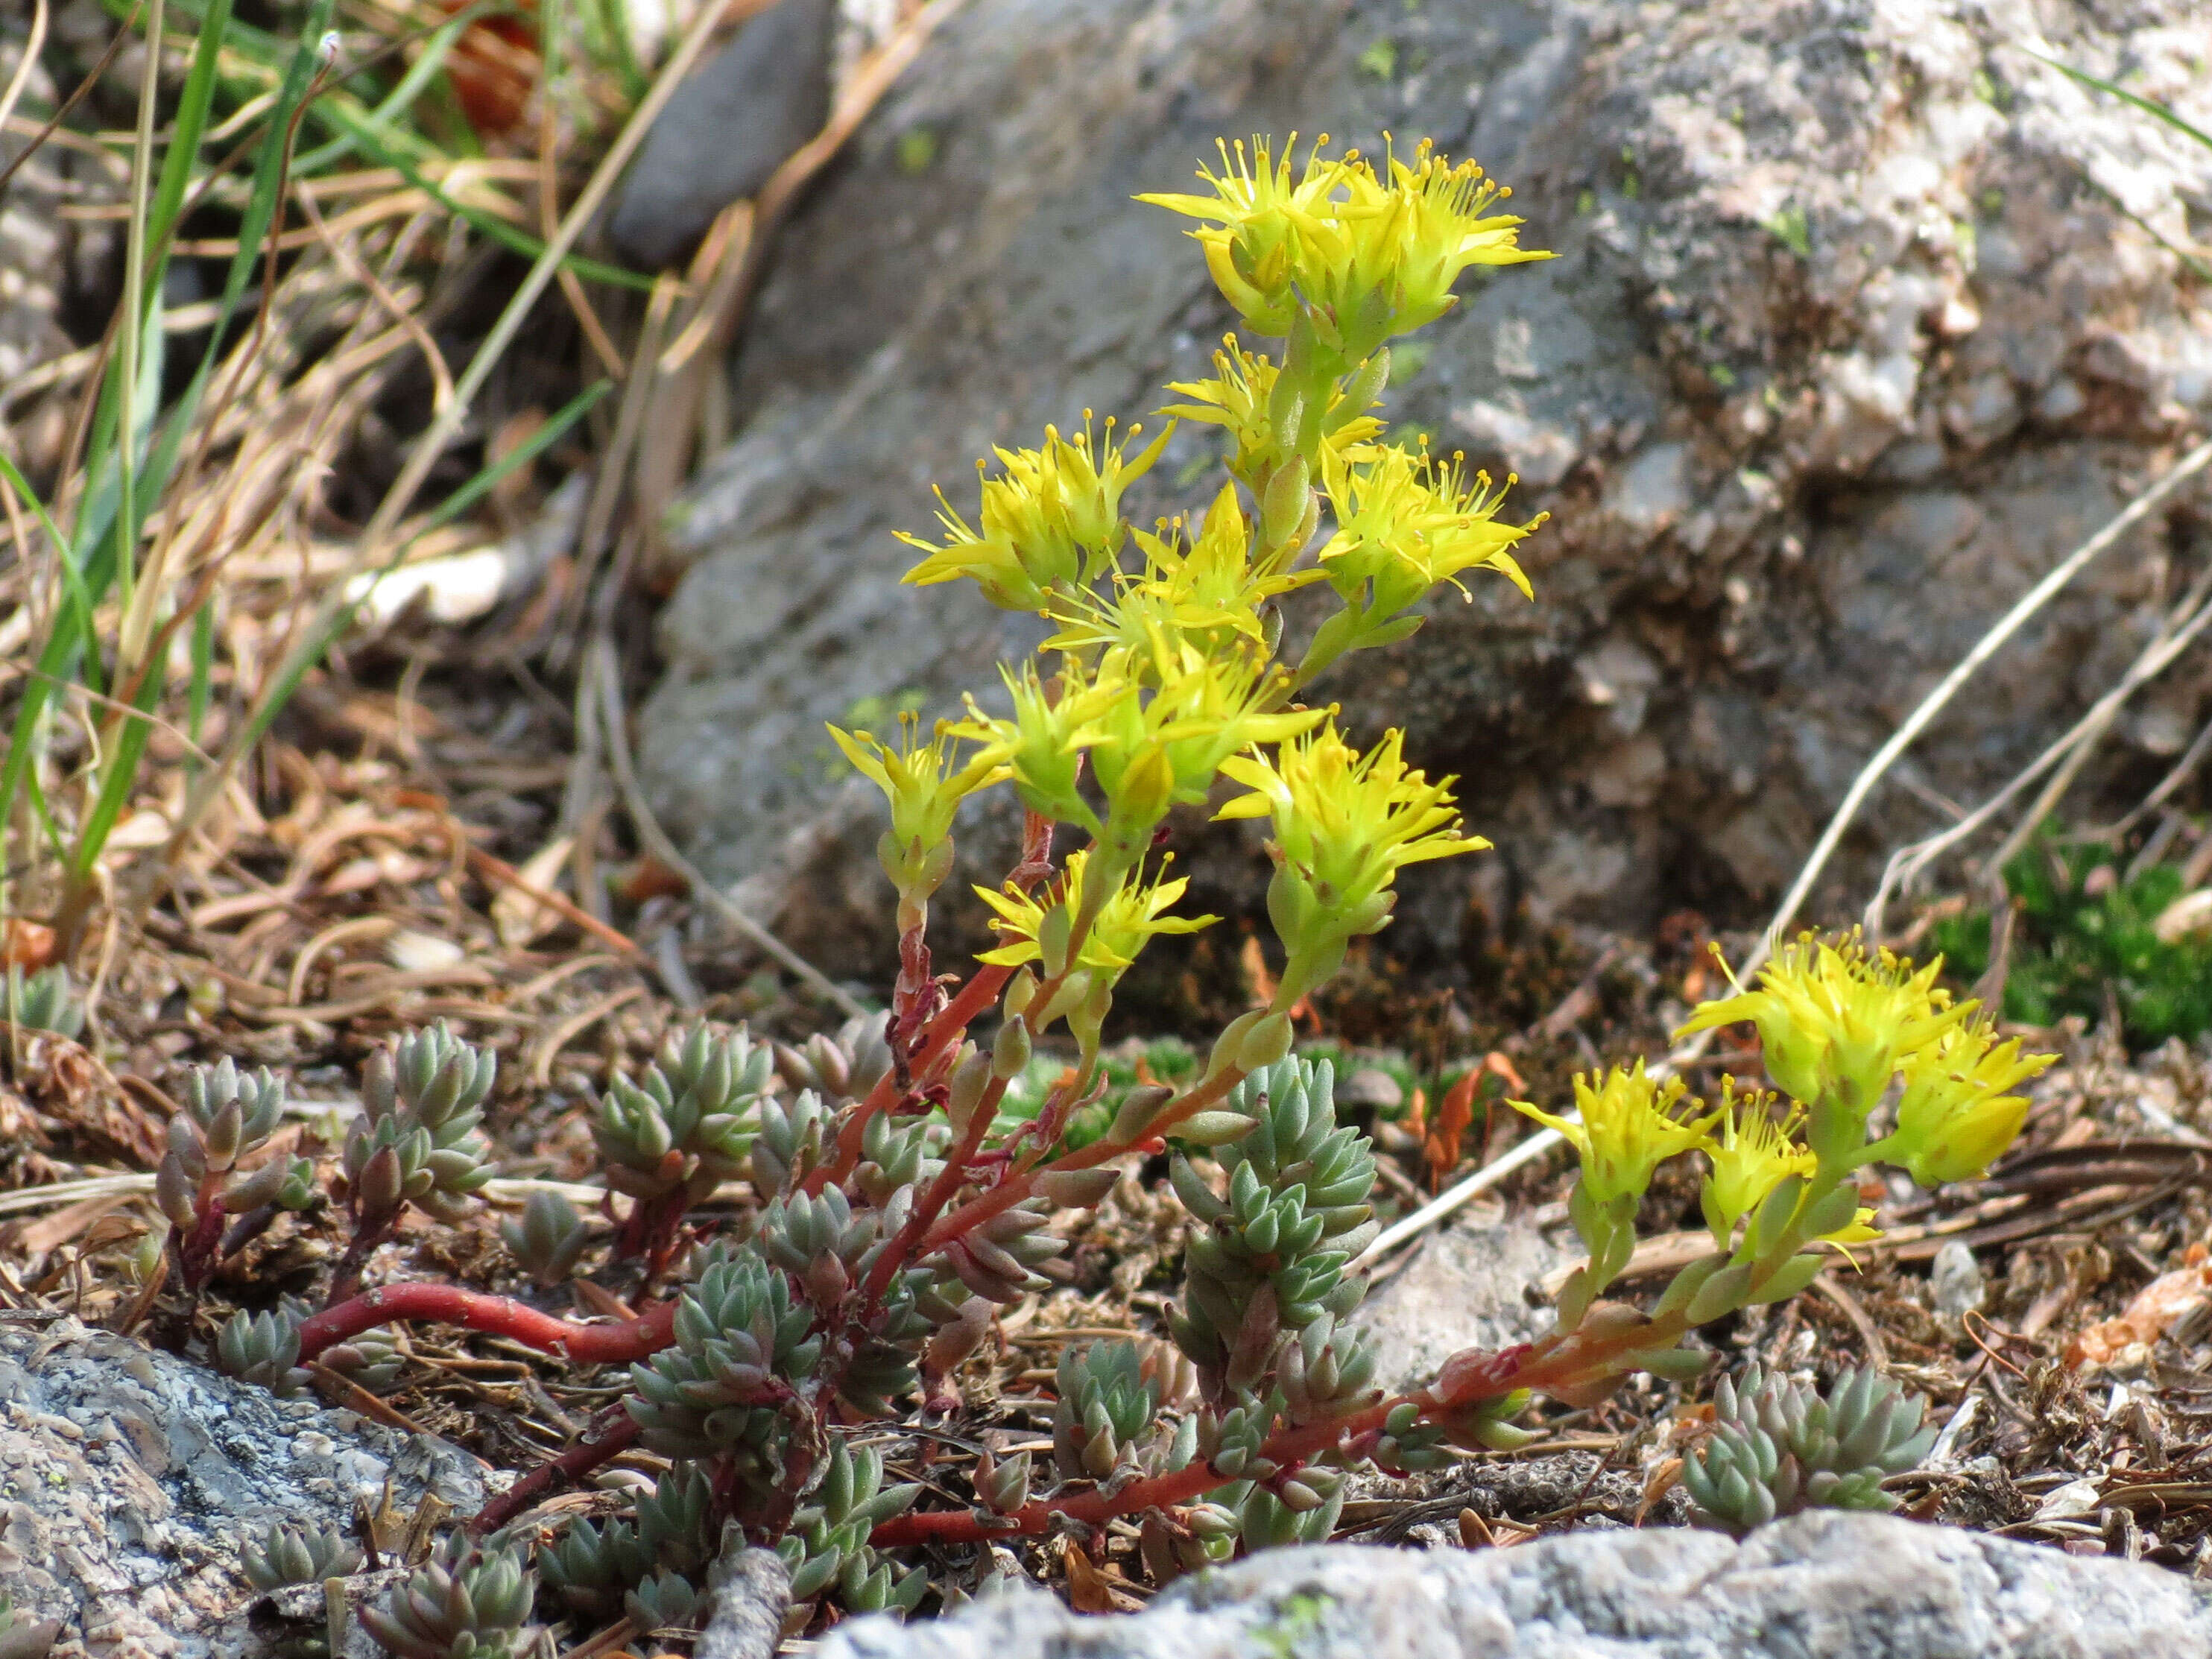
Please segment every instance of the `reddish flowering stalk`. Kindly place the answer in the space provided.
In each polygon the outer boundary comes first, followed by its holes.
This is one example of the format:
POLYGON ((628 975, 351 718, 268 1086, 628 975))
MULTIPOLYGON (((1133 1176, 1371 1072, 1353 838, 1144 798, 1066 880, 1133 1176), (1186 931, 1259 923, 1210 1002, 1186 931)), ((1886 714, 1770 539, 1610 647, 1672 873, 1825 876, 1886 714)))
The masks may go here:
MULTIPOLYGON (((908 1085, 919 1083, 963 1037, 969 1025, 996 1003, 1014 970, 1009 966, 986 964, 930 1020, 902 1072, 908 1085)), ((840 1127, 836 1158, 802 1180, 801 1189, 811 1195, 847 1179, 860 1160, 866 1128, 870 1120, 897 1105, 902 1092, 902 1069, 895 1063, 840 1127)), ((1025 890, 1052 873, 1050 854, 1053 821, 1032 812, 1026 814, 1022 860, 1010 874, 1009 881, 1025 890)), ((902 983, 905 972, 906 941, 902 939, 902 983)))
POLYGON ((583 1437, 562 1454, 536 1466, 505 1492, 492 1498, 468 1525, 470 1533, 480 1536, 508 1523, 557 1482, 568 1486, 630 1448, 641 1432, 636 1422, 617 1406, 597 1437, 583 1437))
POLYGON ((916 1246, 963 1183, 993 1122, 1007 1085, 1006 1079, 993 1078, 971 1115, 969 1126, 959 1144, 948 1153, 943 1168, 902 1229, 879 1256, 863 1287, 863 1306, 872 1310, 899 1272, 914 1259, 916 1246))
POLYGON ((1148 1122, 1139 1139, 1120 1143, 1109 1135, 1059 1158, 1012 1176, 939 1221, 923 1238, 916 1254, 925 1255, 1030 1197, 1043 1176, 1092 1168, 1128 1152, 1154 1147, 1181 1122, 1218 1103, 1242 1081, 1245 1073, 1232 1065, 1193 1088, 1148 1122))
MULTIPOLYGON (((986 965, 933 1020, 908 1069, 910 1079, 922 1079, 964 1035, 968 1025, 996 1002, 1013 969, 986 965)), ((840 1127, 836 1158, 804 1178, 801 1189, 816 1195, 830 1185, 842 1184, 860 1161, 866 1124, 875 1116, 893 1108, 902 1095, 895 1068, 883 1076, 840 1127)))
POLYGON ((514 1300, 438 1284, 410 1283, 379 1287, 354 1297, 307 1319, 300 1328, 300 1364, 316 1358, 328 1348, 368 1330, 396 1320, 433 1321, 511 1338, 544 1352, 559 1353, 580 1363, 626 1363, 646 1358, 671 1343, 677 1301, 659 1303, 636 1320, 623 1323, 579 1324, 550 1316, 514 1300))
MULTIPOLYGON (((1096 1526, 1116 1516, 1186 1504, 1231 1480, 1206 1462, 1195 1462, 1181 1470, 1136 1481, 1113 1492, 1097 1487, 1062 1498, 1035 1499, 1008 1516, 981 1516, 971 1510, 933 1511, 901 1515, 877 1526, 869 1542, 879 1549, 934 1543, 981 1543, 1013 1534, 1035 1535, 1045 1532, 1056 1517, 1096 1526)), ((1261 1456, 1292 1468, 1326 1449, 1377 1434, 1391 1411, 1413 1395, 1388 1399, 1347 1417, 1280 1431, 1262 1443, 1261 1456)))

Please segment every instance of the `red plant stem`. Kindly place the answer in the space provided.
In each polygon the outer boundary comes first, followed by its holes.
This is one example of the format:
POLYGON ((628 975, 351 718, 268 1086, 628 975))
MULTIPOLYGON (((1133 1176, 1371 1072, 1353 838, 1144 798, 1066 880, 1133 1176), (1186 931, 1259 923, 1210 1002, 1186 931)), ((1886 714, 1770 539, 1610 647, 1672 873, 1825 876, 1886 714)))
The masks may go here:
MULTIPOLYGON (((1186 1503, 1234 1478, 1217 1472, 1209 1462, 1197 1462, 1179 1471, 1134 1482, 1109 1495, 1097 1487, 1062 1498, 1035 1499, 1011 1516, 985 1519, 969 1510, 932 1511, 899 1516, 877 1526, 869 1540, 873 1547, 886 1548, 930 1543, 977 1543, 1011 1534, 1036 1534, 1044 1532, 1056 1517, 1096 1525, 1115 1516, 1186 1503)), ((1380 1429, 1391 1411, 1409 1397, 1389 1398, 1347 1417, 1280 1431, 1263 1443, 1261 1455, 1279 1464, 1295 1467, 1322 1451, 1380 1429)))
POLYGON ((372 1289, 308 1318, 300 1328, 300 1364, 319 1358, 327 1348, 396 1319, 433 1321, 510 1338, 542 1351, 561 1354, 580 1363, 624 1363, 643 1358, 671 1344, 677 1301, 659 1303, 636 1320, 623 1323, 578 1324, 550 1316, 514 1300, 438 1284, 409 1283, 372 1289))
POLYGON ((1218 1102, 1242 1081, 1245 1073, 1231 1065, 1169 1105, 1146 1125, 1139 1139, 1120 1143, 1109 1136, 1059 1158, 1012 1176, 939 1221, 923 1238, 915 1254, 923 1256, 1028 1198, 1044 1176, 1091 1168, 1158 1140, 1185 1120, 1218 1102))
POLYGON ((863 1287, 863 1307, 873 1310, 896 1276, 915 1257, 915 1247, 967 1178, 968 1170, 992 1124, 1007 1085, 1007 1079, 994 1077, 980 1098, 959 1144, 949 1152, 945 1165, 901 1231, 880 1255, 863 1287))
POLYGON ((468 1525, 470 1534, 481 1536, 504 1525, 538 1499, 539 1495, 557 1482, 571 1485, 596 1468, 620 1455, 637 1440, 641 1430, 635 1421, 618 1407, 597 1436, 582 1438, 557 1456, 537 1465, 505 1492, 492 1498, 468 1525))
MULTIPOLYGON (((1011 966, 984 964, 927 1026, 922 1042, 909 1059, 907 1077, 919 1080, 964 1033, 968 1026, 997 1000, 1014 970, 1011 966)), ((842 1183, 860 1161, 866 1125, 875 1116, 891 1109, 899 1097, 898 1068, 895 1064, 839 1129, 836 1157, 829 1164, 805 1177, 800 1188, 813 1196, 831 1184, 842 1183)), ((1024 893, 1052 873, 1051 850, 1054 825, 1052 819, 1031 811, 1025 814, 1022 856, 1007 880, 1024 893)))
MULTIPOLYGON (((910 1063, 909 1075, 916 1079, 923 1077, 953 1043, 964 1035, 967 1026, 995 1002, 1013 970, 1007 967, 986 964, 933 1019, 910 1063)), ((811 1194, 817 1194, 829 1185, 842 1183, 860 1161, 866 1124, 875 1116, 891 1109, 900 1095, 895 1067, 882 1077, 839 1129, 837 1157, 805 1178, 801 1187, 811 1194)))

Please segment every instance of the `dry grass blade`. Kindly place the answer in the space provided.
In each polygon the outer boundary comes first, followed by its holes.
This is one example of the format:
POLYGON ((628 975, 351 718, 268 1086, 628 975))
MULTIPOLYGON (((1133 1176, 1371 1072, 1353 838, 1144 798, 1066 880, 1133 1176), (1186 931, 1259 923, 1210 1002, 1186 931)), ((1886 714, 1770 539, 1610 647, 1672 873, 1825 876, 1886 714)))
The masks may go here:
MULTIPOLYGON (((2191 451, 2022 595, 1936 686, 1863 768, 1851 784, 1769 925, 1758 959, 1763 961, 1796 917, 1866 799, 1893 764, 1975 674, 2037 612, 2075 578, 2091 562, 2118 541, 2212 460, 2212 440, 2191 451)), ((1755 961, 1740 969, 1747 975, 1755 961)))

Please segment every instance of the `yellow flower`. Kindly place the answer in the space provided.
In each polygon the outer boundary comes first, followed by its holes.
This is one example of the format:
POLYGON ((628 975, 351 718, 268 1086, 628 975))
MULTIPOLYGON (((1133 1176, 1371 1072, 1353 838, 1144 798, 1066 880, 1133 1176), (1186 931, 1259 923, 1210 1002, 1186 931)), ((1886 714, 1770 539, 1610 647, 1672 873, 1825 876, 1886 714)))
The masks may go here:
POLYGON ((1216 815, 1219 818, 1271 817, 1274 834, 1268 848, 1278 866, 1268 896, 1278 933, 1293 953, 1340 946, 1349 937, 1377 931, 1389 921, 1394 875, 1407 864, 1475 852, 1491 843, 1462 835, 1448 777, 1433 784, 1402 762, 1401 732, 1393 729, 1365 756, 1346 744, 1332 721, 1296 741, 1282 743, 1272 757, 1258 754, 1228 760, 1220 769, 1253 792, 1228 802, 1216 815))
POLYGON ((1026 806, 1056 821, 1078 823, 1097 834, 1100 823, 1079 787, 1084 753, 1109 740, 1107 719, 1116 705, 1136 699, 1137 685, 1111 671, 1088 679, 1080 664, 1071 659, 1048 684, 1030 664, 1018 674, 1002 666, 1001 673, 1014 707, 1012 717, 987 716, 969 697, 968 720, 949 729, 953 735, 982 745, 976 762, 1006 767, 1026 806))
POLYGON ((1119 701, 1101 719, 1107 739, 1094 755, 1095 773, 1109 804, 1109 823, 1102 836, 1118 864, 1133 863, 1143 852, 1154 829, 1172 805, 1200 803, 1232 756, 1253 745, 1281 743, 1323 720, 1326 711, 1268 708, 1280 688, 1280 676, 1255 649, 1209 655, 1188 643, 1157 636, 1139 649, 1109 653, 1101 669, 1153 686, 1146 697, 1119 701))
POLYGON ((1644 1193, 1657 1166, 1668 1158, 1699 1146, 1718 1114, 1695 1117, 1701 1103, 1692 1097, 1683 1107, 1686 1091, 1679 1079, 1662 1083, 1648 1076, 1640 1060, 1631 1068, 1612 1067, 1595 1088, 1586 1073, 1576 1075, 1574 1085, 1579 1121, 1553 1115, 1526 1102, 1510 1102, 1517 1111, 1557 1131, 1577 1149, 1583 1185, 1590 1197, 1601 1204, 1644 1193))
POLYGON ((1455 280, 1469 265, 1504 265, 1550 258, 1548 252, 1517 247, 1518 216, 1485 214, 1489 206, 1510 195, 1471 161, 1449 164, 1424 140, 1410 167, 1386 150, 1387 184, 1356 151, 1346 154, 1339 177, 1346 194, 1331 213, 1303 220, 1295 276, 1312 307, 1335 324, 1342 351, 1353 359, 1363 357, 1389 337, 1423 327, 1452 307, 1455 280))
POLYGON ((1206 222, 1194 232, 1219 289, 1257 333, 1286 335, 1302 314, 1331 348, 1352 362, 1364 359, 1389 338, 1431 322, 1454 303, 1451 287, 1470 264, 1501 265, 1551 256, 1516 246, 1516 216, 1485 214, 1505 193, 1470 161, 1451 166, 1422 143, 1410 166, 1386 153, 1387 181, 1355 150, 1333 160, 1320 155, 1325 137, 1312 148, 1303 172, 1294 175, 1287 151, 1277 161, 1267 139, 1255 137, 1249 161, 1244 145, 1221 145, 1222 169, 1200 168, 1211 195, 1142 195, 1139 199, 1206 222))
MULTIPOLYGON (((1164 407, 1163 414, 1227 428, 1237 447, 1227 465, 1233 475, 1252 485, 1291 458, 1290 434, 1277 433, 1271 403, 1279 371, 1267 356, 1247 353, 1232 333, 1213 359, 1217 374, 1206 380, 1170 384, 1168 388, 1194 401, 1164 407)), ((1326 450, 1339 453, 1374 438, 1382 430, 1382 422, 1366 412, 1373 404, 1337 388, 1320 427, 1326 450)), ((1374 377, 1378 382, 1388 366, 1383 364, 1374 377)))
POLYGON ((1736 1223, 1752 1212, 1790 1175, 1809 1176, 1817 1169, 1815 1158, 1790 1137, 1804 1115, 1799 1110, 1779 1121, 1770 1112, 1771 1098, 1755 1091, 1737 1097, 1731 1079, 1724 1079, 1722 1106, 1716 1128, 1702 1146, 1713 1168, 1701 1192, 1701 1206, 1717 1247, 1727 1250, 1736 1223))
POLYGON ((957 748, 965 738, 951 725, 939 721, 929 743, 917 744, 918 717, 905 714, 899 746, 894 748, 865 731, 850 732, 830 725, 830 732, 849 762, 883 791, 890 805, 892 826, 878 852, 886 871, 902 892, 919 886, 933 891, 950 866, 950 830, 959 804, 969 795, 1009 775, 1005 763, 987 754, 977 754, 961 764, 957 748))
POLYGON ((1904 1063, 1905 1087, 1898 1106, 1896 1131, 1873 1150, 1905 1165, 1917 1182, 1929 1187, 1978 1175, 2014 1140, 2025 1121, 2029 1102, 2007 1091, 2038 1075, 2055 1061, 2055 1054, 2021 1054, 2018 1039, 1997 1044, 1989 1023, 1977 1020, 1953 1027, 1904 1063))
POLYGON ((1198 173, 1212 195, 1145 194, 1135 199, 1213 223, 1192 234, 1202 244, 1209 270, 1224 295, 1256 331, 1267 336, 1287 334, 1296 314, 1291 283, 1297 220, 1325 207, 1329 194, 1339 187, 1340 162, 1323 161, 1317 140, 1303 173, 1294 178, 1288 151, 1297 140, 1293 133, 1279 161, 1267 140, 1255 137, 1249 160, 1243 143, 1218 144, 1224 166, 1218 174, 1202 163, 1198 173))
POLYGON ((1780 1088, 1809 1107, 1808 1143, 1823 1164, 1862 1162, 1864 1121, 1899 1067, 1966 1018, 1975 1004, 1953 1005, 1949 994, 1936 985, 1941 959, 1919 971, 1885 950, 1870 957, 1853 934, 1834 946, 1808 933, 1781 951, 1758 976, 1759 989, 1700 1006, 1676 1036, 1747 1020, 1758 1026, 1767 1071, 1780 1088))
MULTIPOLYGON (((939 496, 946 541, 941 547, 901 532, 900 538, 930 553, 904 579, 912 585, 932 585, 966 576, 974 579, 993 604, 1012 610, 1041 611, 1054 589, 1086 584, 1109 566, 1124 537, 1119 504, 1124 489, 1153 465, 1173 428, 1172 423, 1133 459, 1126 459, 1109 419, 1104 441, 1095 456, 1088 410, 1084 429, 1067 439, 1048 426, 1042 450, 994 450, 1004 476, 981 478, 981 530, 972 528, 939 496)), ((1127 437, 1133 441, 1142 428, 1132 428, 1127 437)))
POLYGON ((1397 614, 1444 581, 1461 587, 1458 574, 1472 568, 1492 568, 1533 599, 1528 578, 1508 550, 1543 521, 1540 518, 1519 526, 1495 520, 1504 492, 1492 489, 1487 474, 1478 472, 1469 483, 1460 456, 1444 463, 1391 446, 1369 446, 1347 459, 1325 458, 1323 477, 1339 526, 1320 555, 1325 576, 1341 596, 1376 620, 1397 614))
MULTIPOLYGON (((1181 917, 1164 914, 1187 890, 1188 879, 1158 880, 1146 886, 1139 871, 1121 879, 1102 904, 1075 954, 1073 965, 1101 974, 1109 981, 1131 966, 1151 937, 1160 933, 1193 933, 1218 921, 1217 916, 1181 917)), ((1037 939, 1051 911, 1078 902, 1085 882, 1090 854, 1078 850, 1068 856, 1064 874, 1042 902, 1012 886, 999 891, 978 886, 975 890, 998 915, 994 926, 1005 943, 978 958, 987 963, 1012 966, 1038 960, 1042 953, 1037 939)))
POLYGON ((1205 655, 1216 655, 1231 635, 1241 635, 1256 647, 1266 644, 1259 609, 1277 596, 1317 580, 1317 572, 1285 572, 1279 559, 1256 568, 1250 561, 1251 533, 1232 484, 1226 484, 1209 508, 1196 541, 1184 546, 1180 520, 1163 526, 1161 535, 1133 534, 1146 562, 1143 575, 1115 577, 1119 591, 1111 601, 1079 589, 1054 604, 1050 615, 1063 626, 1043 647, 1069 653, 1118 647, 1133 664, 1147 661, 1182 642, 1194 644, 1205 655))

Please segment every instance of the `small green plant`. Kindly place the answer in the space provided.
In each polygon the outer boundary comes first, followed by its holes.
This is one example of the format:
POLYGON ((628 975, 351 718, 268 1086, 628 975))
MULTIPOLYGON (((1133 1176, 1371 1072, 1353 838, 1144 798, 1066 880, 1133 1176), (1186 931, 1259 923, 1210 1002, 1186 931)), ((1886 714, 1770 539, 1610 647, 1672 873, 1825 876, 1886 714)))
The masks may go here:
POLYGON ((255 1589, 270 1592, 289 1584, 319 1583, 330 1577, 347 1576, 358 1570, 363 1559, 360 1549, 342 1535, 313 1528, 298 1528, 279 1523, 270 1528, 258 1540, 249 1540, 242 1549, 244 1576, 255 1589))
POLYGON ((19 968, 10 964, 5 983, 5 1019, 23 1031, 45 1030, 74 1040, 82 1034, 85 1023, 84 1007, 76 996, 67 967, 57 963, 25 977, 19 968))
POLYGON ((186 1291, 197 1295, 219 1265, 278 1207, 303 1208, 313 1198, 313 1165, 307 1158, 268 1158, 248 1174, 239 1171, 239 1164, 262 1150, 281 1118, 285 1103, 283 1085, 266 1070, 242 1075, 228 1056, 214 1067, 197 1067, 185 1079, 180 1109, 169 1123, 167 1151, 156 1173, 155 1200, 171 1226, 170 1253, 186 1291), (226 1218, 234 1219, 231 1236, 225 1238, 226 1218))
MULTIPOLYGON (((1203 174, 1206 193, 1146 198, 1190 218, 1219 290, 1272 354, 1228 340, 1210 378, 1173 386, 1172 416, 1224 428, 1227 477, 1200 518, 1135 528, 1121 501, 1167 441, 1108 426, 999 453, 973 526, 949 505, 910 581, 963 580, 1053 629, 1036 661, 1003 671, 1005 700, 927 732, 834 732, 838 746, 889 800, 878 858, 896 893, 900 966, 887 1014, 794 1051, 698 1031, 677 1036, 641 1080, 613 1085, 594 1123, 611 1184, 631 1197, 630 1245, 672 1261, 686 1211, 723 1179, 741 1174, 758 1199, 748 1228, 696 1252, 681 1288, 628 1321, 579 1324, 445 1284, 397 1284, 225 1330, 224 1352, 276 1382, 395 1318, 441 1318, 589 1362, 628 1364, 630 1389, 588 1442, 520 1480, 472 1523, 492 1536, 550 1486, 637 1446, 670 1462, 632 1519, 575 1522, 539 1548, 545 1585, 576 1614, 677 1626, 696 1613, 703 1566, 732 1525, 784 1557, 799 1607, 913 1611, 928 1593, 925 1563, 898 1553, 1129 1522, 1160 1579, 1234 1553, 1328 1537, 1352 1475, 1436 1469, 1462 1451, 1524 1444, 1533 1398, 1595 1405, 1638 1372, 1695 1377, 1710 1356, 1685 1340, 1698 1325, 1799 1292, 1841 1248, 1873 1237, 1857 1172, 1883 1159, 1931 1185, 1977 1172, 2018 1133, 2027 1105, 2010 1091, 2043 1068, 1936 985, 1938 969, 1808 936, 1683 1029, 1753 1024, 1782 1098, 1725 1084, 1711 1105, 1636 1066, 1576 1079, 1573 1117, 1516 1103, 1571 1141, 1581 1161, 1568 1212, 1588 1251, 1536 1341, 1453 1355, 1425 1387, 1393 1394, 1351 1318, 1364 1289, 1350 1262, 1374 1232, 1372 1150, 1338 1115, 1333 1063, 1291 1054, 1291 1011, 1392 918, 1401 869, 1484 848, 1462 830, 1451 785, 1408 765, 1397 731, 1356 748, 1307 693, 1349 656, 1406 639, 1437 591, 1485 569, 1528 592, 1498 492, 1460 463, 1379 441, 1393 340, 1443 315, 1465 269, 1527 260, 1498 189, 1469 164, 1310 153, 1301 167, 1258 140, 1203 174), (1041 1287, 1066 1240, 1056 1215, 1099 1206, 1132 1160, 1163 1154, 1193 1226, 1165 1337, 1070 1346, 1058 1364, 1050 1456, 983 1457, 923 1488, 889 1482, 873 1434, 920 1386, 931 1401, 1000 1306, 1041 1287), (1175 813, 1218 802, 1217 816, 1263 826, 1281 971, 1268 998, 1199 1047, 1116 1078, 1103 1039, 1120 980, 1155 937, 1204 928, 1166 868, 1175 813), (939 977, 927 938, 931 904, 954 870, 953 824, 969 796, 1004 786, 1026 809, 1018 860, 984 900, 999 938, 966 974, 939 977), (1713 1245, 1646 1308, 1609 1297, 1634 1249, 1637 1210, 1662 1163, 1696 1156, 1713 1245), (1325 601, 1310 635, 1288 635, 1275 601, 1300 588, 1325 601), (1869 1119, 1896 1085, 1894 1127, 1870 1139, 1869 1119), (1038 1042, 1057 1036, 1073 1054, 1042 1073, 1038 1042)), ((471 1134, 489 1066, 436 1032, 376 1060, 346 1159, 356 1233, 339 1285, 407 1201, 452 1215, 485 1168, 471 1134)), ((467 1610, 504 1632, 521 1622, 518 1570, 492 1559, 428 1570, 371 1628, 410 1659, 460 1652, 467 1610)), ((550 1262, 565 1225, 548 1212, 516 1254, 550 1262)))
POLYGON ((427 1565, 391 1587, 380 1605, 365 1605, 359 1610, 362 1626, 397 1659, 520 1659, 535 1638, 526 1630, 536 1583, 519 1548, 485 1549, 461 1543, 444 1551, 445 1559, 427 1565))
MULTIPOLYGON (((2099 842, 2067 844, 2041 835, 2004 867, 2003 878, 2014 912, 2003 994, 2003 1015, 2020 1024, 2049 1027, 2070 1014, 2094 1022, 2116 1005, 2130 1044, 2150 1047, 2173 1036, 2191 1042, 2212 1027, 2212 932, 2186 931, 2163 937, 2159 922, 2183 895, 2183 874, 2178 867, 2160 863, 2127 876, 2115 851, 2099 842)), ((1962 978, 1976 979, 1989 967, 1992 921, 1986 911, 1944 917, 1935 925, 1934 939, 1962 978)))
POLYGON ((1898 1502, 1881 1487, 1884 1478, 1914 1468, 1935 1441, 1936 1430, 1922 1425, 1926 1403, 1871 1370, 1845 1372, 1825 1395, 1779 1375, 1767 1376, 1755 1362, 1735 1383, 1723 1378, 1716 1390, 1714 1432, 1683 1460, 1682 1480, 1703 1522, 1741 1534, 1776 1518, 1813 1508, 1887 1511, 1898 1502))

